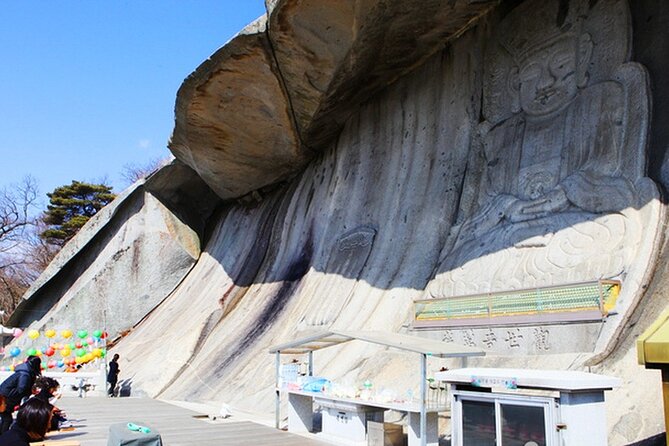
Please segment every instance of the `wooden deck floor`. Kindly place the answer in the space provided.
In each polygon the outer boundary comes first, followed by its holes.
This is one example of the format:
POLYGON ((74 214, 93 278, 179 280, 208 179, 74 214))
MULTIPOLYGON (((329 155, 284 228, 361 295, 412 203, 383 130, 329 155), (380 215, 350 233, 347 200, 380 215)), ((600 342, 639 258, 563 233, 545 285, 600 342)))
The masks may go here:
POLYGON ((290 445, 321 446, 327 444, 306 437, 298 436, 256 423, 233 418, 213 421, 191 410, 161 401, 145 398, 76 398, 68 397, 59 401, 57 405, 67 413, 69 419, 73 421, 76 430, 49 434, 49 439, 56 440, 70 439, 79 441, 82 446, 106 446, 109 426, 114 423, 131 421, 137 424, 145 424, 160 432, 163 444, 168 446, 191 445, 269 445, 286 446, 290 445))

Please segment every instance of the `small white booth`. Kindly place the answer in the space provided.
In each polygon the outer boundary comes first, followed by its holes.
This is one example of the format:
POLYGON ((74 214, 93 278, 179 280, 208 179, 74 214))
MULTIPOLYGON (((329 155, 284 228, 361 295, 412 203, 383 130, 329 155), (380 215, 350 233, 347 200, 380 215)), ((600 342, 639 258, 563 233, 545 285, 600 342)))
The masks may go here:
POLYGON ((435 373, 435 379, 451 384, 452 437, 450 443, 454 446, 481 444, 512 446, 601 446, 607 444, 607 437, 604 392, 621 385, 621 379, 577 371, 563 371, 480 368, 465 368, 435 373))

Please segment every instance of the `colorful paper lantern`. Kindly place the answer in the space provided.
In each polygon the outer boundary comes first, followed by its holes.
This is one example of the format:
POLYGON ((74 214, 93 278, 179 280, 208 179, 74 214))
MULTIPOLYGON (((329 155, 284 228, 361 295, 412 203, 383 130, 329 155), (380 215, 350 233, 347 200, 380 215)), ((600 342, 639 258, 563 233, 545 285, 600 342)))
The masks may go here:
POLYGON ((56 331, 52 329, 49 329, 45 331, 45 336, 48 338, 52 338, 56 336, 56 331))
POLYGON ((30 330, 28 333, 28 337, 33 340, 37 339, 39 336, 39 332, 36 330, 30 330))

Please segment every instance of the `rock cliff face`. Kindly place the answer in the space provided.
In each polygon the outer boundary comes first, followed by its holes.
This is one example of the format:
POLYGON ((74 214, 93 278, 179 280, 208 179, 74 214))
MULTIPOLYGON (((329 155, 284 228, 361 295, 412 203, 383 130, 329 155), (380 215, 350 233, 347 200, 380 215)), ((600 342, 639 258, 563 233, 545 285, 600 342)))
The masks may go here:
POLYGON ((194 265, 200 254, 200 237, 204 229, 203 222, 211 212, 218 199, 190 169, 180 163, 176 162, 153 175, 150 179, 136 183, 96 215, 59 253, 47 269, 30 288, 8 322, 14 326, 41 328, 106 328, 110 333, 115 334, 128 330, 163 300, 177 285, 194 265), (188 205, 170 198, 170 189, 180 186, 189 186, 190 192, 181 196, 195 195, 188 205), (164 184, 166 176, 170 178, 169 185, 164 184), (185 213, 190 214, 188 220, 181 217, 185 213))
POLYGON ((371 0, 353 1, 280 0, 267 3, 270 10, 268 21, 263 18, 250 25, 213 55, 185 80, 177 96, 175 130, 169 147, 176 156, 197 171, 207 184, 223 199, 238 197, 289 178, 301 170, 315 155, 329 146, 358 105, 419 64, 470 26, 473 20, 490 9, 494 1, 393 1, 371 0), (253 131, 246 129, 252 121, 253 131))
MULTIPOLYGON (((144 376, 144 366, 132 364, 129 369, 142 368, 135 376, 143 388, 167 398, 183 395, 205 399, 213 389, 223 398, 238 404, 247 399, 246 392, 257 393, 263 404, 271 404, 269 387, 273 381, 273 364, 267 353, 268 346, 293 337, 297 331, 331 326, 391 330, 399 330, 408 320, 413 297, 418 297, 432 275, 454 213, 467 157, 467 144, 478 112, 477 78, 469 75, 469 71, 451 62, 457 56, 465 57, 481 43, 480 34, 473 32, 452 49, 453 54, 439 54, 409 79, 401 81, 379 98, 365 106, 348 122, 337 144, 312 161, 298 178, 283 188, 276 190, 255 207, 226 205, 197 265, 176 291, 151 316, 123 341, 123 357, 133 358, 161 333, 165 348, 157 349, 148 362, 174 361, 188 370, 151 367, 150 375, 144 376), (188 331, 167 328, 167 320, 172 327, 189 327, 188 331), (182 311, 185 301, 189 306, 188 312, 182 311)), ((338 360, 341 372, 351 370, 360 359, 352 354, 338 360)), ((324 366, 336 352, 324 351, 317 361, 324 366)))
MULTIPOLYGON (((151 300, 125 321, 140 322, 117 344, 132 391, 172 399, 212 400, 268 412, 273 408, 274 362, 267 349, 306 330, 328 328, 409 331, 415 299, 524 288, 611 277, 623 281, 615 313, 603 321, 568 324, 530 322, 522 327, 493 325, 427 330, 418 335, 485 348, 490 353, 475 365, 575 369, 614 374, 624 379, 624 387, 611 393, 609 415, 611 444, 625 444, 661 431, 660 377, 634 364, 634 339, 665 305, 666 271, 656 268, 668 254, 661 244, 664 206, 660 199, 663 168, 645 161, 665 159, 664 134, 649 127, 654 115, 669 113, 669 97, 653 86, 661 80, 669 62, 645 51, 640 65, 635 47, 667 33, 668 7, 636 2, 631 9, 621 0, 550 2, 335 1, 268 1, 269 16, 250 25, 187 78, 177 97, 175 129, 170 148, 180 162, 160 172, 121 201, 109 223, 93 220, 89 246, 108 246, 94 251, 80 250, 84 234, 73 241, 89 268, 60 256, 23 304, 43 310, 42 320, 70 317, 61 304, 83 299, 83 289, 124 276, 140 275, 143 280, 117 285, 115 297, 141 286, 151 290, 151 300), (160 261, 128 262, 113 256, 129 243, 117 234, 130 232, 135 240, 157 233, 160 261), (631 23, 645 23, 633 41, 631 23)), ((418 365, 405 355, 356 342, 315 353, 316 373, 340 380, 370 378, 378 385, 406 391, 406 382, 417 383, 418 365)), ((460 366, 458 362, 430 360, 429 369, 460 366)))

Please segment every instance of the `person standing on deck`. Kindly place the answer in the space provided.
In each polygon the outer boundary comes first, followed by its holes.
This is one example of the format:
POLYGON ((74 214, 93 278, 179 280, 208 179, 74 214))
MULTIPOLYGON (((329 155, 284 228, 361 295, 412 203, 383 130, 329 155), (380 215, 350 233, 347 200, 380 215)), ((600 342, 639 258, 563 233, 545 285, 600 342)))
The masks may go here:
POLYGON ((109 382, 109 388, 108 393, 110 397, 115 397, 115 388, 117 384, 118 380, 119 368, 118 363, 119 355, 115 354, 109 364, 109 369, 107 379, 108 384, 109 382))

